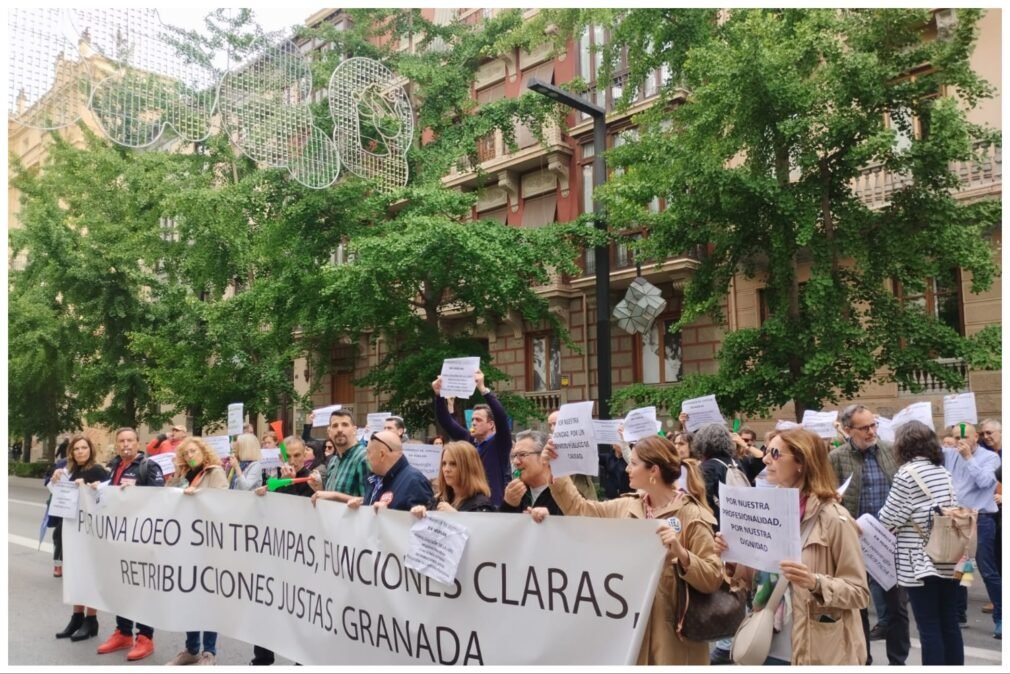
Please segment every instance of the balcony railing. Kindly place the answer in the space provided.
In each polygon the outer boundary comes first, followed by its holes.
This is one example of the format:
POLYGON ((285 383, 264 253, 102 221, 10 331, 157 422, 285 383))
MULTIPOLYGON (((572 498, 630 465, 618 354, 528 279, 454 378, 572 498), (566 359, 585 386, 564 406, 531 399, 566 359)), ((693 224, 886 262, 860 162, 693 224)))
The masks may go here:
MULTIPOLYGON (((917 370, 913 372, 913 380, 922 387, 921 391, 913 392, 903 384, 899 384, 898 388, 900 397, 912 397, 924 395, 950 394, 968 392, 968 387, 957 389, 950 389, 942 382, 924 370, 917 370)), ((968 370, 967 364, 960 358, 938 358, 935 362, 946 368, 956 371, 962 376, 967 384, 968 370)))
MULTIPOLYGON (((513 152, 504 141, 503 134, 497 130, 477 140, 476 152, 478 164, 487 169, 487 164, 495 162, 507 164, 509 158, 536 154, 543 151, 543 146, 538 142, 525 148, 521 147, 513 152)), ((544 146, 552 146, 562 144, 560 127, 552 123, 544 124, 543 131, 544 146)), ((469 160, 463 159, 460 167, 453 167, 449 172, 450 177, 472 172, 475 168, 469 160)), ((520 136, 517 132, 517 141, 520 136)), ((516 125, 518 131, 520 126, 516 125)))
MULTIPOLYGON (((887 171, 882 165, 876 164, 865 168, 853 184, 853 191, 862 201, 872 208, 885 206, 894 192, 908 185, 911 181, 911 176, 887 171)), ((979 143, 974 146, 975 151, 983 150, 982 162, 968 161, 955 162, 952 169, 962 182, 961 192, 992 186, 1002 181, 1002 164, 1001 147, 979 143)))
POLYGON ((560 408, 561 405, 568 402, 568 392, 564 388, 559 390, 539 391, 528 391, 520 393, 522 396, 534 402, 539 412, 545 416, 551 412, 560 408))

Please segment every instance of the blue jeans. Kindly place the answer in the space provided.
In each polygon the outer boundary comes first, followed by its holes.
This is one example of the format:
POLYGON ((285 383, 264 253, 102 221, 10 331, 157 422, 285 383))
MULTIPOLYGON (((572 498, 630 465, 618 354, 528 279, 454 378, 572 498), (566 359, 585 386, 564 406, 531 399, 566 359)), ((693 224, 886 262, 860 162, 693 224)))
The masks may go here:
POLYGON ((956 613, 958 581, 934 576, 924 578, 922 587, 908 587, 906 591, 918 629, 921 646, 922 666, 936 665, 959 666, 964 665, 964 647, 956 613))
POLYGON ((977 535, 978 541, 976 555, 976 561, 979 572, 983 580, 990 600, 994 605, 993 616, 994 623, 1000 623, 1002 618, 1001 607, 1001 570, 996 561, 996 532, 997 528, 996 513, 981 513, 978 518, 977 535))
POLYGON ((886 627, 889 623, 890 616, 887 609, 886 592, 871 576, 868 576, 868 583, 870 592, 877 616, 877 624, 886 627))
MULTIPOLYGON (((197 631, 190 632, 187 630, 186 635, 185 649, 191 654, 198 655, 201 651, 201 632, 197 631)), ((202 632, 203 638, 203 646, 202 650, 216 655, 216 647, 217 633, 206 631, 202 632)))

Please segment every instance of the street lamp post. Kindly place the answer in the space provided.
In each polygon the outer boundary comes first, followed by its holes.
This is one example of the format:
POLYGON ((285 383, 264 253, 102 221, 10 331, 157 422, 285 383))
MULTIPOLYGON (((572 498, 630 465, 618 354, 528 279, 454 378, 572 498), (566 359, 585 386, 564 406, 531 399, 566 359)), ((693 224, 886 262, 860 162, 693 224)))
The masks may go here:
MULTIPOLYGON (((597 323, 596 325, 599 414, 599 419, 610 419, 609 400, 612 388, 609 289, 609 246, 597 244, 595 251, 597 323)), ((594 137, 593 205, 596 230, 605 231, 606 225, 601 212, 601 205, 597 197, 597 188, 606 183, 606 165, 604 157, 606 146, 606 110, 580 97, 575 96, 554 86, 533 78, 527 84, 528 89, 589 115, 593 119, 594 137)))

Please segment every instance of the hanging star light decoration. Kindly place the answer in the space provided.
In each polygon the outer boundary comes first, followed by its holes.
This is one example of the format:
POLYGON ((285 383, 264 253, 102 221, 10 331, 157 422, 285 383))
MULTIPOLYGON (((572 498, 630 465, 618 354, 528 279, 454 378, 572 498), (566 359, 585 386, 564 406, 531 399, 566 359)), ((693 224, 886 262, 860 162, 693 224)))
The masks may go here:
POLYGON ((613 313, 613 317, 617 322, 618 326, 630 334, 646 334, 654 322, 667 306, 667 302, 663 299, 660 289, 639 276, 630 285, 624 298, 616 306, 613 313))

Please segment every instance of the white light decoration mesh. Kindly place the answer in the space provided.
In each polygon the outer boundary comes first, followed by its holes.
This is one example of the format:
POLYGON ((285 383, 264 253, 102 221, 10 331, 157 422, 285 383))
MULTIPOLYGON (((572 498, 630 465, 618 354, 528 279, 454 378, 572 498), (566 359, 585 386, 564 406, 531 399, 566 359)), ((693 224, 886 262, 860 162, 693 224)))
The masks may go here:
POLYGON ((47 130, 63 128, 75 123, 85 109, 91 92, 91 79, 90 64, 79 56, 69 19, 62 10, 49 8, 41 9, 14 8, 8 10, 8 26, 9 46, 8 114, 10 119, 23 126, 47 130))
POLYGON ((312 99, 311 74, 308 62, 292 42, 276 35, 263 38, 244 62, 230 69, 221 82, 219 100, 222 117, 232 140, 244 153, 263 165, 287 169, 296 180, 310 188, 323 188, 333 184, 339 175, 341 158, 336 145, 324 132, 315 126, 309 105, 312 99))
POLYGON ((654 322, 666 307, 667 303, 662 297, 661 291, 642 277, 637 277, 629 287, 625 297, 615 307, 613 316, 620 328, 631 334, 646 334, 654 322))
POLYGON ((170 41, 170 31, 161 22, 156 9, 103 8, 71 10, 72 20, 83 41, 118 67, 96 80, 89 105, 97 122, 110 139, 127 147, 146 147, 158 141, 168 125, 183 139, 192 142, 203 140, 209 136, 216 95, 216 79, 211 68, 183 61, 170 41))
POLYGON ((361 57, 345 60, 336 67, 329 81, 329 97, 330 113, 334 121, 335 139, 345 166, 350 172, 367 179, 375 179, 386 189, 394 189, 406 185, 408 174, 406 155, 413 136, 413 112, 401 79, 395 77, 391 71, 378 61, 361 57))

